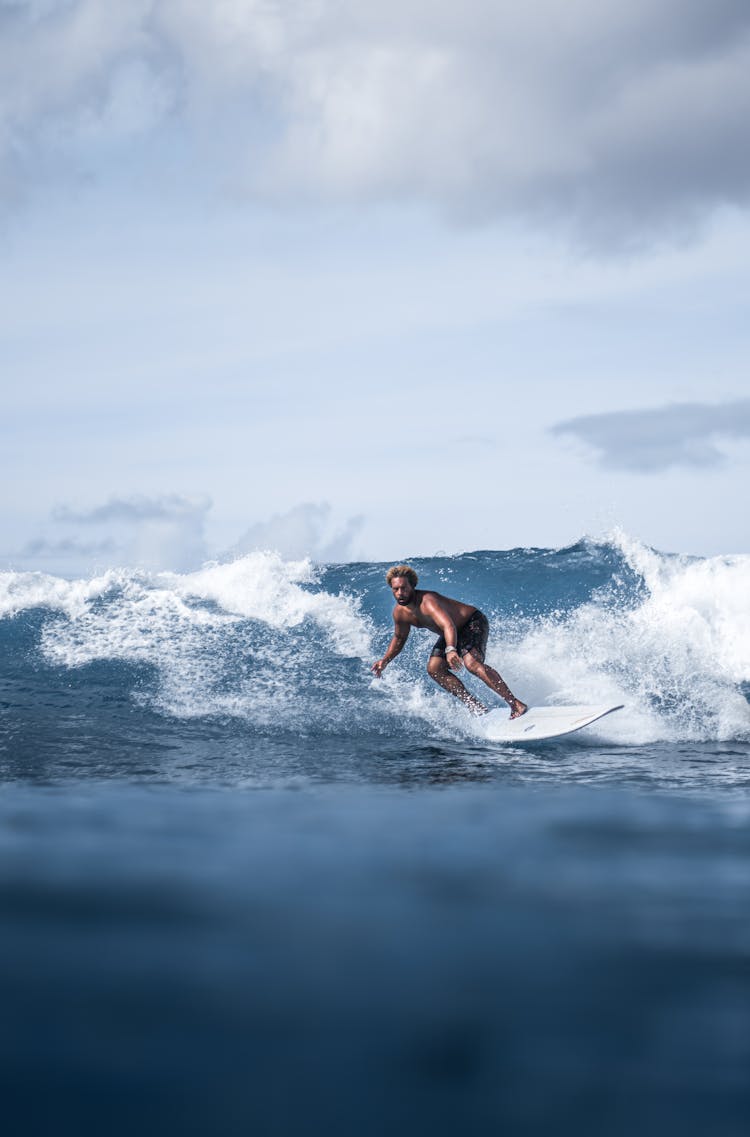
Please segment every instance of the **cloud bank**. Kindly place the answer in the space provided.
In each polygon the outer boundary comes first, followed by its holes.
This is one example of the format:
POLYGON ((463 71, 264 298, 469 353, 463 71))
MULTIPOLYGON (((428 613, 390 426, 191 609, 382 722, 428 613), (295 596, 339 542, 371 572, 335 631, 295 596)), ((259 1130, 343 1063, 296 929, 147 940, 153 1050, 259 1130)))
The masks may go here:
MULTIPOLYGON (((61 526, 65 536, 42 535, 31 540, 10 559, 24 567, 42 567, 68 574, 83 573, 110 566, 143 568, 153 570, 193 571, 209 558, 204 532, 211 506, 209 498, 194 499, 174 494, 151 497, 140 495, 113 498, 84 510, 61 504, 52 511, 51 521, 58 534, 61 526)), ((337 523, 331 505, 324 503, 304 503, 250 526, 232 548, 221 554, 222 561, 262 549, 278 552, 283 558, 297 560, 308 557, 322 564, 350 561, 354 543, 365 521, 361 515, 337 523)))
POLYGON ((53 520, 68 523, 100 524, 112 522, 136 523, 158 521, 202 524, 211 505, 209 498, 191 499, 175 494, 154 497, 135 495, 125 498, 113 497, 103 504, 84 510, 77 510, 65 505, 55 507, 52 513, 53 520))
POLYGON ((303 503, 282 514, 275 515, 267 521, 254 524, 243 535, 227 555, 236 556, 259 550, 273 550, 286 559, 300 559, 308 556, 321 563, 342 562, 351 559, 352 545, 364 522, 362 515, 350 518, 340 527, 335 526, 330 505, 326 503, 303 503))
POLYGON ((76 509, 62 504, 52 511, 52 521, 74 531, 82 526, 89 533, 93 530, 100 536, 94 541, 82 540, 77 535, 54 541, 43 539, 31 542, 23 552, 24 559, 46 558, 87 564, 91 562, 138 566, 153 570, 172 569, 184 571, 196 568, 207 558, 204 530, 211 503, 208 498, 193 499, 173 494, 151 497, 140 495, 112 499, 88 509, 76 509))
POLYGON ((723 463, 725 456, 717 443, 723 439, 750 439, 750 400, 739 400, 721 405, 711 404, 676 404, 659 408, 581 416, 561 422, 552 428, 552 434, 573 436, 591 448, 601 464, 610 469, 642 473, 656 473, 671 467, 713 468, 723 463))
POLYGON ((430 0, 316 0, 128 0, 1 0, 0 22, 0 193, 11 197, 27 179, 67 162, 94 170, 114 148, 133 148, 159 131, 175 128, 211 153, 218 180, 250 195, 335 201, 420 200, 466 222, 511 216, 564 223, 593 245, 644 241, 655 233, 687 231, 718 205, 747 206, 750 199, 750 79, 750 8, 745 0, 575 0, 540 0, 526 8, 508 0, 467 0, 461 5, 436 5, 430 0))

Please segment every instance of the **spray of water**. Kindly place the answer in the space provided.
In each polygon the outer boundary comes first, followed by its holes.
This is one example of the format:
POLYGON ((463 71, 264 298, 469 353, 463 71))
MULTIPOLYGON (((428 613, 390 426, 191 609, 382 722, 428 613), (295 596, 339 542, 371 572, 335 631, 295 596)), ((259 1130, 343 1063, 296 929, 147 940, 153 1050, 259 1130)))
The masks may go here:
MULTIPOLYGON (((348 733, 365 731, 458 737, 472 734, 474 721, 425 677, 426 641, 418 635, 380 682, 372 679, 368 667, 388 629, 367 607, 373 596, 373 566, 352 567, 340 589, 322 587, 320 572, 308 561, 286 561, 274 553, 254 552, 225 564, 210 564, 190 574, 114 570, 88 580, 69 581, 34 573, 0 573, 0 616, 22 618, 34 610, 43 610, 39 648, 48 665, 76 669, 103 660, 146 666, 155 679, 130 694, 168 714, 182 717, 233 716, 261 729, 348 733)), ((747 739, 750 735, 750 710, 742 688, 750 679, 750 557, 689 558, 659 554, 618 532, 605 545, 588 547, 586 558, 555 555, 561 572, 576 573, 585 584, 586 565, 615 561, 622 571, 608 573, 608 584, 589 589, 584 602, 527 615, 503 608, 504 572, 519 572, 519 552, 491 554, 496 604, 481 602, 492 617, 489 659, 527 703, 624 703, 627 709, 596 727, 600 737, 627 745, 663 740, 747 739)), ((461 571, 469 597, 480 590, 473 557, 434 562, 433 573, 461 571)), ((539 557, 523 562, 527 595, 532 595, 539 557)))

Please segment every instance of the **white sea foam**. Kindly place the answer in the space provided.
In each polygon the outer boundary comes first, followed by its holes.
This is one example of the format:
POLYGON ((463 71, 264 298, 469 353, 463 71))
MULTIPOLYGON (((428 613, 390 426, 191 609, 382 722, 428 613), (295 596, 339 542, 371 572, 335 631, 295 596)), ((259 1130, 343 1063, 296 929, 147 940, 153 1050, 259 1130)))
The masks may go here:
POLYGON ((25 610, 44 608, 61 612, 73 619, 85 613, 92 601, 122 586, 124 580, 129 574, 119 570, 114 570, 88 580, 69 580, 38 572, 0 572, 0 618, 16 615, 25 610))
POLYGON ((286 562, 276 553, 254 552, 227 564, 211 565, 191 574, 172 577, 172 586, 176 594, 187 599, 213 600, 224 611, 241 617, 257 619, 277 628, 292 628, 310 618, 329 634, 331 647, 336 653, 368 658, 371 648, 369 631, 365 625, 357 604, 349 597, 305 590, 299 585, 315 583, 316 573, 310 560, 286 562))
MULTIPOLYGON (((326 730, 416 728, 447 738, 471 734, 471 719, 425 677, 423 653, 410 643, 398 664, 370 686, 366 665, 372 661, 374 625, 356 597, 322 590, 310 561, 285 561, 276 554, 255 552, 226 564, 211 564, 189 574, 113 570, 90 580, 69 581, 36 573, 0 573, 0 617, 38 608, 56 613, 42 624, 41 649, 50 663, 75 668, 101 659, 152 665, 157 677, 147 696, 169 713, 189 717, 220 714, 242 717, 260 726, 326 730)), ((488 659, 527 703, 625 703, 626 710, 591 728, 589 733, 624 745, 664 740, 750 739, 750 709, 738 685, 750 680, 750 556, 701 559, 661 555, 619 533, 611 541, 641 589, 606 589, 573 611, 503 625, 494 620, 488 659)))
POLYGON ((701 559, 661 555, 618 532, 612 539, 630 567, 642 580, 645 594, 637 605, 620 604, 612 594, 602 595, 566 616, 536 621, 516 645, 504 654, 503 667, 519 676, 516 685, 523 697, 537 702, 626 704, 626 711, 602 722, 596 729, 601 736, 629 743, 686 739, 737 739, 750 737, 750 707, 737 685, 750 679, 750 555, 701 559))
POLYGON ((411 681, 393 668, 383 673, 382 679, 372 679, 371 692, 382 699, 392 721, 404 724, 421 722, 435 737, 457 740, 476 737, 475 719, 469 716, 458 701, 445 695, 432 681, 421 677, 415 681, 411 681))
POLYGON ((316 583, 315 571, 310 561, 284 562, 277 554, 255 552, 227 564, 213 564, 189 574, 113 570, 89 580, 68 580, 40 573, 0 572, 0 616, 11 616, 32 608, 46 608, 65 614, 71 622, 94 622, 99 615, 101 624, 111 627, 110 641, 99 639, 91 644, 91 653, 86 657, 79 642, 69 662, 71 666, 95 658, 121 656, 124 643, 136 646, 141 632, 147 641, 157 635, 159 627, 177 617, 188 623, 204 625, 233 618, 259 620, 277 628, 292 628, 309 618, 330 634, 332 651, 342 654, 369 656, 371 636, 354 599, 300 587, 316 583), (126 634, 121 626, 122 619, 130 617, 133 626, 126 634), (107 607, 98 609, 95 602, 107 598, 107 607))
POLYGON ((281 707, 286 721, 310 713, 310 701, 299 690, 290 692, 290 682, 300 688, 299 668, 319 665, 322 658, 370 659, 371 628, 356 599, 315 589, 316 573, 310 561, 284 562, 277 554, 257 552, 225 564, 212 564, 190 574, 138 572, 120 569, 91 580, 68 581, 38 573, 6 573, 0 575, 0 615, 11 616, 32 608, 52 610, 68 619, 49 619, 42 628, 41 648, 48 661, 71 669, 102 660, 147 663, 159 670, 158 704, 171 713, 192 717, 209 714, 238 714, 267 725, 280 719, 281 707), (287 644, 283 636, 304 625, 307 630, 287 644), (244 680, 241 673, 250 657, 254 664, 244 680))

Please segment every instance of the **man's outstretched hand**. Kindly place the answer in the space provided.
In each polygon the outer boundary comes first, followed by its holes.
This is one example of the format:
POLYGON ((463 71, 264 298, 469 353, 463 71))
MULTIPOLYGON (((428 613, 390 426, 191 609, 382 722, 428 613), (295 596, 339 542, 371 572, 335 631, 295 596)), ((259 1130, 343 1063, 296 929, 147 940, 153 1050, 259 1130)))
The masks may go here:
POLYGON ((377 678, 380 678, 385 667, 384 661, 382 659, 377 661, 372 665, 371 670, 377 678))

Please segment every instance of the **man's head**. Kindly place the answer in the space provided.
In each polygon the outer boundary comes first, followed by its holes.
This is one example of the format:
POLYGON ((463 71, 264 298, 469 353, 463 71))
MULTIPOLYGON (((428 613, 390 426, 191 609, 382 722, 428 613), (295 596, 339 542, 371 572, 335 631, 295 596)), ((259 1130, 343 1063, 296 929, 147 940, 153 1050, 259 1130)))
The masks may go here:
POLYGON ((399 564, 390 568, 386 574, 386 580, 392 591, 397 603, 406 605, 412 600, 418 581, 418 576, 414 569, 405 564, 399 564))

